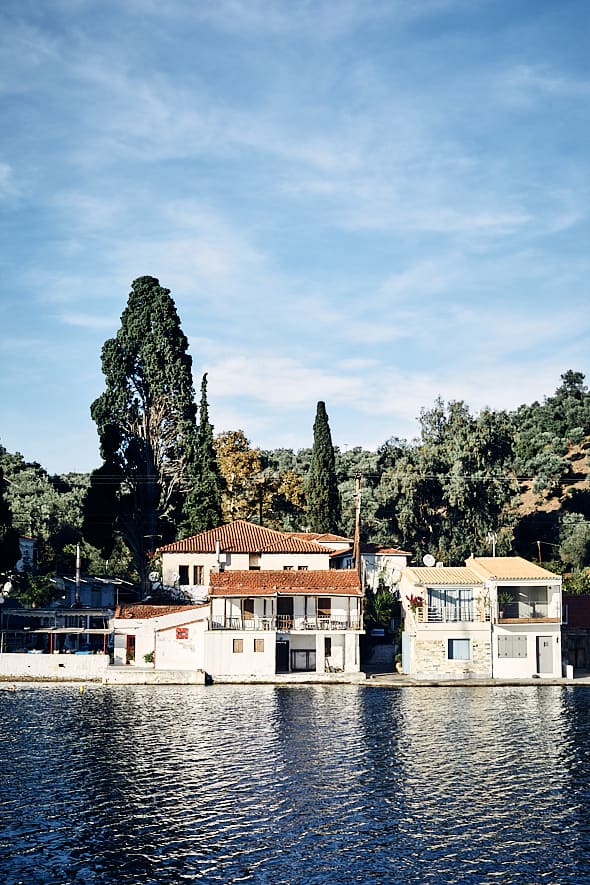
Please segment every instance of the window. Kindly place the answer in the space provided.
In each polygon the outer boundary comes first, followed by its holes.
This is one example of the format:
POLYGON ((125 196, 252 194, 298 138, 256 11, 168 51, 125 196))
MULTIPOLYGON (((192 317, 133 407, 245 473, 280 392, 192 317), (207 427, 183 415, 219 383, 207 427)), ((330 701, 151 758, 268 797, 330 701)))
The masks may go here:
POLYGON ((193 568, 193 585, 202 585, 204 582, 204 567, 201 565, 194 565, 193 568))
POLYGON ((325 637, 324 640, 324 653, 325 657, 330 657, 332 652, 332 641, 330 637, 325 637))
POLYGON ((243 615, 243 620, 254 620, 254 608, 255 602, 253 598, 245 598, 242 603, 243 615))
POLYGON ((234 638, 233 641, 233 653, 242 653, 243 651, 243 639, 238 639, 234 638))
POLYGON ((448 660, 471 660, 470 649, 470 639, 448 639, 448 660))
POLYGON ((527 635, 507 635, 505 636, 498 636, 498 658, 527 658, 527 635))
POLYGON ((189 584, 189 565, 179 565, 179 584, 185 586, 189 584))
POLYGON ((301 565, 296 568, 301 571, 306 571, 308 570, 308 566, 304 565, 301 565))
POLYGON ((283 570, 288 571, 294 570, 292 565, 285 565, 284 567, 283 565, 283 570))
POLYGON ((317 602, 318 612, 318 617, 330 618, 331 614, 331 598, 318 598, 318 604, 317 602))
POLYGON ((428 589, 428 620, 446 622, 470 621, 474 620, 473 588, 452 588, 436 587, 428 589))
POLYGON ((254 639, 254 652, 264 652, 264 639, 254 639))

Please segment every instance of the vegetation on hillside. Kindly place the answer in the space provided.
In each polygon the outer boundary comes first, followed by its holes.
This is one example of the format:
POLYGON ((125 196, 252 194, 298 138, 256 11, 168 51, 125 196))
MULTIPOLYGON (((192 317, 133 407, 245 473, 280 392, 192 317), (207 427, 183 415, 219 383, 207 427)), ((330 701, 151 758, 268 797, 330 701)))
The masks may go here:
MULTIPOLYGON (((576 592, 589 591, 590 541, 590 396, 582 373, 567 371, 553 396, 507 413, 487 409, 474 416, 463 402, 437 402, 420 414, 420 437, 412 442, 391 437, 375 453, 358 447, 344 451, 332 446, 341 513, 338 524, 343 535, 353 538, 355 514, 355 476, 361 475, 361 539, 410 550, 418 563, 426 551, 447 564, 459 564, 468 554, 516 553, 566 574, 566 587, 576 592)), ((104 514, 97 517, 103 533, 99 543, 83 531, 83 507, 91 479, 84 475, 49 476, 39 464, 32 464, 0 447, 0 464, 5 476, 4 497, 17 532, 37 539, 39 574, 73 573, 76 542, 82 544, 85 568, 99 574, 111 573, 137 580, 131 558, 113 522, 107 498, 103 498, 104 514)), ((213 435, 206 411, 205 387, 201 386, 201 437, 207 441, 211 508, 206 513, 216 513, 215 493, 218 488, 221 512, 211 520, 248 519, 276 528, 295 531, 315 528, 310 519, 310 482, 314 448, 265 450, 253 448, 241 429, 213 435)), ((177 508, 175 520, 169 520, 167 537, 184 533, 188 514, 177 508)))

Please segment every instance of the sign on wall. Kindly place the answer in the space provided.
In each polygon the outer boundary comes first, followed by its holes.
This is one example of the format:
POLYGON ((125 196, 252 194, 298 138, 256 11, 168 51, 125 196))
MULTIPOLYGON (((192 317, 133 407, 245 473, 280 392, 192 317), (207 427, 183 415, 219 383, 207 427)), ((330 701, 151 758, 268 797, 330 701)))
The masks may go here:
POLYGON ((176 639, 178 640, 189 639, 189 632, 187 627, 176 627, 176 639))

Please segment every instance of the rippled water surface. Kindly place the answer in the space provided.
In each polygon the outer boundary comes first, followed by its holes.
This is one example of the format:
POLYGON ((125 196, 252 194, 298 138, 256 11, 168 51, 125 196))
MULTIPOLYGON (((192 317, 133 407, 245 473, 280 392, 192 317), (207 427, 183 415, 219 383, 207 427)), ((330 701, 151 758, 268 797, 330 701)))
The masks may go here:
POLYGON ((261 686, 155 687, 57 686, 0 686, 0 758, 2 763, 0 881, 4 885, 79 885, 142 885, 146 883, 439 883, 586 883, 590 881, 590 689, 561 687, 419 688, 386 689, 363 686, 261 686))

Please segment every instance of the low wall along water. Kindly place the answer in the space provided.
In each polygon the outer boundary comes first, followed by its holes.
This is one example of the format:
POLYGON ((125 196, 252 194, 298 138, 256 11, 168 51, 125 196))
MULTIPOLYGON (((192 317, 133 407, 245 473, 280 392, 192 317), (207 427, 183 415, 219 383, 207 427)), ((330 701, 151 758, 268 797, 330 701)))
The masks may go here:
POLYGON ((109 665, 109 656, 104 654, 81 655, 57 654, 4 653, 0 655, 0 680, 17 679, 21 678, 57 681, 87 680, 101 680, 105 674, 109 665))

